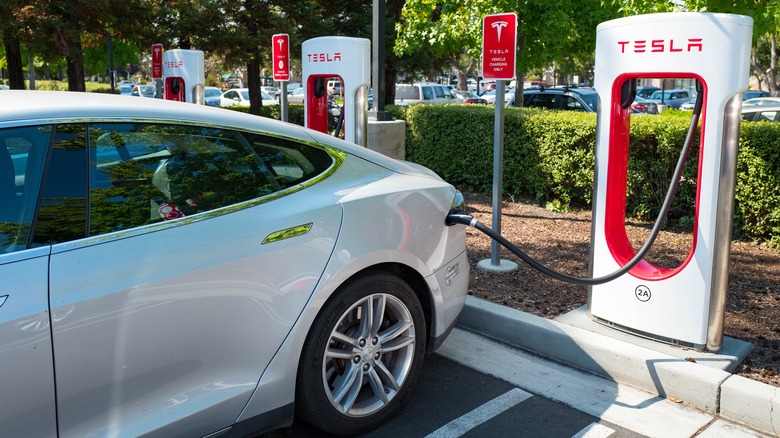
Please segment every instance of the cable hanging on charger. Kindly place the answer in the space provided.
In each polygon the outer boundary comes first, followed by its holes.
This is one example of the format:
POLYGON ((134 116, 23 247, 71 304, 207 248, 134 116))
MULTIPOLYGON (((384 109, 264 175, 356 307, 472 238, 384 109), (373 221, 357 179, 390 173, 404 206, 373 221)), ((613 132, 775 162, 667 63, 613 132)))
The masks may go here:
MULTIPOLYGON (((448 225, 463 224, 477 229, 495 240, 532 267, 553 278, 569 283, 588 286, 606 283, 624 275, 641 262, 654 243, 666 221, 675 194, 679 185, 683 170, 695 136, 703 103, 701 82, 696 81, 697 96, 693 114, 683 147, 677 162, 670 185, 658 216, 648 238, 642 247, 628 263, 619 269, 609 274, 596 278, 577 277, 559 272, 545 266, 534 259, 496 232, 468 214, 460 210, 451 210, 444 222, 448 225)), ((633 102, 636 89, 634 81, 627 81, 623 88, 623 98, 621 104, 624 108, 633 102)))

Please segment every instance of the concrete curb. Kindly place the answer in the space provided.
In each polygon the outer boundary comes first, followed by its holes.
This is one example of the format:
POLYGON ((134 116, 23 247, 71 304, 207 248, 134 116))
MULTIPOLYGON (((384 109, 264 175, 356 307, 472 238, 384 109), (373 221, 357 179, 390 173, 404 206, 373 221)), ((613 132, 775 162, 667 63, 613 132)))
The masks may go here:
POLYGON ((740 423, 764 432, 776 435, 780 432, 780 391, 775 387, 733 375, 726 371, 697 363, 693 357, 684 358, 558 321, 546 319, 480 299, 469 296, 458 323, 461 327, 563 363, 667 398, 740 423))

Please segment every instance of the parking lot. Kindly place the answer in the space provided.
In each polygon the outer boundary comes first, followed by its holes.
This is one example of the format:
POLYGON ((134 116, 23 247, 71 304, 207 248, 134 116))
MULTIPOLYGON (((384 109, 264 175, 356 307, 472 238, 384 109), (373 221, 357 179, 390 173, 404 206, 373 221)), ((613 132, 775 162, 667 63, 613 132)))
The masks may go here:
MULTIPOLYGON (((363 436, 370 437, 490 437, 494 436, 584 438, 606 437, 617 438, 652 437, 720 437, 727 438, 768 437, 752 430, 666 399, 546 360, 462 329, 456 329, 436 354, 428 356, 415 392, 401 413, 383 426, 363 436)), ((263 438, 300 437, 321 437, 322 433, 302 422, 296 422, 293 426, 266 434, 263 438)))

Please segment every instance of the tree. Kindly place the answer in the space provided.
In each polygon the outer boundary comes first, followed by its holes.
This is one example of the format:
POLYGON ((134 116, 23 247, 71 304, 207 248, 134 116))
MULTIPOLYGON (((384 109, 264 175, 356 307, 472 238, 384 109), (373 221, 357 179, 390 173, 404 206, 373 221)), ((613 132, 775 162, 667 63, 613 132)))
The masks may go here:
POLYGON ((704 12, 741 14, 752 17, 754 21, 753 40, 753 45, 750 62, 753 72, 768 89, 773 96, 780 96, 780 83, 778 83, 778 65, 777 40, 780 33, 780 4, 775 0, 688 0, 682 1, 660 0, 609 0, 604 2, 613 6, 618 6, 623 15, 633 15, 643 13, 668 12, 677 11, 704 12))
POLYGON ((0 4, 0 27, 4 44, 6 62, 9 72, 9 85, 11 89, 25 89, 21 43, 21 36, 25 27, 25 20, 28 16, 23 13, 23 3, 18 0, 8 0, 0 4))
MULTIPOLYGON (((463 53, 474 60, 480 57, 482 30, 482 18, 488 14, 516 12, 518 16, 518 48, 517 58, 518 83, 523 82, 525 72, 540 69, 564 58, 575 61, 590 59, 595 48, 595 31, 597 24, 617 16, 617 8, 610 5, 602 6, 598 0, 530 0, 523 2, 508 0, 407 0, 402 15, 402 21, 396 25, 398 33, 395 50, 399 54, 407 54, 427 47, 438 58, 456 59, 463 53)), ((584 69, 585 65, 578 65, 577 71, 584 69)), ((458 70, 469 71, 467 66, 458 70)))

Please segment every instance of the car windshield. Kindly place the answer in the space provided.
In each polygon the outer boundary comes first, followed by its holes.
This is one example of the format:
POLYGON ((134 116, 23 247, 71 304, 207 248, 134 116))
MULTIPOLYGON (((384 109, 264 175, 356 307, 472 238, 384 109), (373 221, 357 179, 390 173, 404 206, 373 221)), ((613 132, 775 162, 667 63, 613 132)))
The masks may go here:
POLYGON ((240 92, 241 95, 243 100, 249 100, 249 95, 248 90, 244 90, 240 92))
POLYGON ((594 112, 597 111, 598 99, 598 95, 595 93, 591 94, 587 94, 579 95, 582 99, 594 112))

